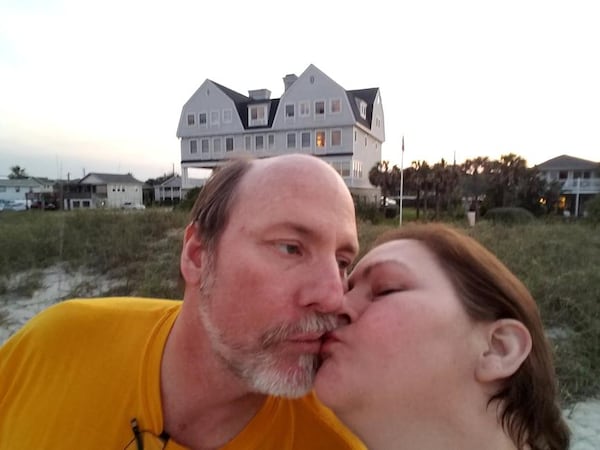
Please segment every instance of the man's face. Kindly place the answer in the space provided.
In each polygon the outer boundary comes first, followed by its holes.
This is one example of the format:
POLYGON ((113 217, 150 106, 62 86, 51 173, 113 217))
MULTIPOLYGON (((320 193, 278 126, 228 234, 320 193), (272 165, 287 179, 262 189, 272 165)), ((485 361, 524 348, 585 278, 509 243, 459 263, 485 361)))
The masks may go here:
POLYGON ((341 307, 346 268, 355 257, 357 250, 356 227, 352 202, 341 181, 328 171, 323 178, 312 177, 309 184, 304 176, 301 181, 294 181, 293 175, 272 176, 258 180, 250 174, 242 183, 228 223, 218 243, 216 252, 203 267, 200 314, 214 351, 233 373, 245 380, 254 391, 292 397, 304 395, 311 387, 318 366, 322 335, 336 326, 335 312, 341 307), (279 189, 272 186, 271 181, 280 182, 279 189))

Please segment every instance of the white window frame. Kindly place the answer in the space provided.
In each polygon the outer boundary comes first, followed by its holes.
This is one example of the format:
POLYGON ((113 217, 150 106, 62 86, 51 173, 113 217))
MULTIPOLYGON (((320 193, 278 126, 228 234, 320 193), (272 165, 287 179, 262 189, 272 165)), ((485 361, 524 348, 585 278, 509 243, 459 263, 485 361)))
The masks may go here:
POLYGON ((286 136, 286 148, 290 149, 294 149, 297 148, 297 144, 296 133, 294 132, 290 133, 287 133, 286 136), (292 137, 293 135, 293 145, 290 144, 290 137, 292 137))
POLYGON ((264 150, 265 146, 265 142, 264 135, 255 135, 255 149, 256 151, 260 151, 264 150))
POLYGON ((330 143, 331 147, 338 147, 342 145, 342 130, 340 129, 333 129, 331 130, 330 143), (335 140, 334 136, 338 136, 337 143, 336 142, 336 138, 335 140))
POLYGON ((303 101, 299 102, 299 117, 309 117, 311 113, 310 110, 310 102, 308 101, 303 101))
POLYGON ((249 126, 260 126, 267 125, 268 121, 268 109, 266 104, 258 104, 254 105, 250 105, 248 108, 248 122, 249 126), (252 117, 254 112, 256 112, 256 117, 252 117))
POLYGON ((232 123, 232 116, 233 114, 231 109, 223 109, 222 113, 223 117, 223 122, 224 124, 228 124, 232 123))
POLYGON ((318 149, 322 149, 326 148, 326 142, 327 144, 326 136, 326 132, 323 130, 317 130, 315 133, 315 147, 318 149), (321 144, 323 145, 319 145, 320 139, 320 137, 322 141, 321 144))
POLYGON ((196 126, 196 117, 194 113, 188 113, 187 116, 187 126, 191 127, 192 126, 196 126))
POLYGON ((211 110, 210 115, 210 126, 219 126, 220 124, 220 111, 216 110, 211 110))
POLYGON ((220 137, 217 137, 213 138, 213 152, 218 153, 222 152, 221 142, 221 138, 220 137))
POLYGON ((231 136, 227 136, 225 139, 225 151, 228 152, 232 152, 234 149, 235 148, 234 143, 234 138, 231 136))
POLYGON ((267 137, 267 146, 268 150, 273 150, 275 147, 275 135, 273 134, 268 134, 267 137))
POLYGON ((315 118, 321 119, 325 118, 326 106, 326 102, 323 100, 316 100, 314 103, 314 110, 315 118), (318 112, 322 109, 322 113, 318 112))
POLYGON ((360 101, 359 110, 360 108, 360 117, 366 120, 367 108, 367 103, 363 101, 360 101))
POLYGON ((285 120, 289 120, 291 121, 295 120, 295 114, 296 110, 295 105, 294 103, 286 103, 284 107, 284 112, 285 120), (288 108, 291 108, 291 116, 288 112, 288 108))
POLYGON ((301 148, 306 149, 310 149, 312 146, 312 133, 309 131, 303 131, 301 134, 301 148), (309 136, 307 140, 305 140, 305 136, 309 136))
POLYGON ((201 139, 201 153, 209 153, 210 151, 210 146, 209 139, 205 138, 207 139, 201 139))
POLYGON ((330 114, 341 114, 342 102, 340 98, 336 98, 334 99, 330 99, 330 114), (334 109, 334 106, 336 103, 338 107, 335 111, 334 109))
POLYGON ((206 112, 200 112, 198 116, 198 122, 199 126, 203 127, 207 127, 208 123, 208 113, 206 112), (202 122, 202 117, 204 120, 204 122, 202 122))
POLYGON ((251 151, 252 149, 252 136, 250 135, 245 135, 244 138, 244 147, 246 151, 251 151))
POLYGON ((196 139, 191 139, 189 142, 189 150, 190 154, 196 154, 198 151, 198 143, 196 139))

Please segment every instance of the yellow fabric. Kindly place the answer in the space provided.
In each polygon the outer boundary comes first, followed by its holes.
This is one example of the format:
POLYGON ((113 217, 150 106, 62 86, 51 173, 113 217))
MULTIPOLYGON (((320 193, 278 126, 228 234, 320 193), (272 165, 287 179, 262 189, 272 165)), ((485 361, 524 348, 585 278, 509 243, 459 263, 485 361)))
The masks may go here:
MULTIPOLYGON (((137 449, 130 421, 136 417, 147 449, 153 449, 152 443, 160 443, 153 436, 162 432, 162 418, 159 379, 160 361, 166 338, 180 309, 181 301, 134 298, 129 297, 67 301, 54 306, 35 317, 0 348, 0 450, 48 449, 75 450, 137 449)), ((360 449, 365 447, 311 394, 303 398, 292 400, 270 397, 248 426, 232 441, 225 446, 225 450, 360 449)), ((171 440, 166 448, 170 450, 184 449, 171 440)))

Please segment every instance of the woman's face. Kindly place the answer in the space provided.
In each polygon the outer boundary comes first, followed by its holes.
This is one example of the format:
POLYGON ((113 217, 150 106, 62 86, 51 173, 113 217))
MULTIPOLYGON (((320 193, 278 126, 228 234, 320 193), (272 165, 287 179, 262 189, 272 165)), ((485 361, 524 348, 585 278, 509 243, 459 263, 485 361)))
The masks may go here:
POLYGON ((443 409, 448 402, 464 400, 464 392, 460 392, 468 379, 473 379, 477 354, 481 351, 482 341, 479 326, 468 317, 461 304, 450 281, 433 254, 417 240, 395 240, 374 248, 358 263, 349 278, 349 290, 346 295, 346 312, 352 319, 350 324, 337 329, 322 346, 323 364, 317 375, 315 389, 323 402, 337 412, 358 411, 362 408, 382 408, 385 412, 387 403, 397 415, 405 411, 412 414, 443 409))

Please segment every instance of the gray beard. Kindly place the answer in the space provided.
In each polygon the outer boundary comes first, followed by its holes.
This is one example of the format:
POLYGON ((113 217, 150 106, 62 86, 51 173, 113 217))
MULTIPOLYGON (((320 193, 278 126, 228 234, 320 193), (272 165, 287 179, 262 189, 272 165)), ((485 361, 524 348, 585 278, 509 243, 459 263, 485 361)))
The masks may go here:
POLYGON ((227 369, 240 379, 244 380, 252 391, 269 395, 296 398, 305 395, 311 390, 317 370, 321 362, 318 354, 303 354, 298 356, 294 366, 288 361, 286 370, 281 368, 281 358, 276 354, 277 346, 285 341, 291 335, 305 333, 324 333, 337 327, 337 317, 333 314, 314 313, 293 324, 283 324, 268 330, 262 335, 258 343, 251 342, 234 344, 228 343, 224 331, 218 328, 212 321, 209 308, 214 282, 212 264, 208 264, 203 271, 200 289, 201 305, 199 309, 200 317, 214 353, 222 362, 227 369))

